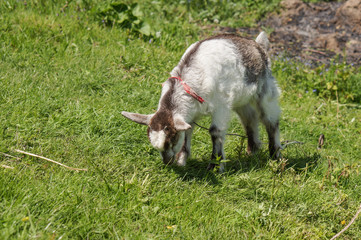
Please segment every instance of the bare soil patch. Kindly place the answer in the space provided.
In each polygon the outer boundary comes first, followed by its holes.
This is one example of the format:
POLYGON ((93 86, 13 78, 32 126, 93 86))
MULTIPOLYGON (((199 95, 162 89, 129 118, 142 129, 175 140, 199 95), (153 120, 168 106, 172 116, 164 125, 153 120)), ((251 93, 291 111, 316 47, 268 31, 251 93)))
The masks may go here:
POLYGON ((237 28, 221 27, 216 31, 219 33, 237 33, 254 38, 258 35, 262 27, 273 29, 273 31, 270 35, 271 46, 271 54, 276 55, 283 54, 288 57, 295 58, 304 62, 308 62, 313 65, 329 65, 332 59, 339 55, 339 61, 344 61, 352 65, 361 66, 361 0, 350 0, 342 2, 333 2, 305 3, 300 0, 286 0, 281 3, 283 9, 277 14, 272 14, 258 24, 257 28, 237 28))

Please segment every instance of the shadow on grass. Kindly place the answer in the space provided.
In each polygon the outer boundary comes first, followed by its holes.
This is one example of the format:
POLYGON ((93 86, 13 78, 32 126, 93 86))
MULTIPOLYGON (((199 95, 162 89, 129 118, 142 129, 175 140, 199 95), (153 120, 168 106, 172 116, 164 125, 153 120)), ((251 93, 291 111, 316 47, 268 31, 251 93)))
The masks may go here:
POLYGON ((310 171, 314 170, 317 166, 319 162, 320 156, 319 154, 315 154, 311 156, 308 156, 294 157, 288 158, 287 166, 285 167, 295 169, 296 172, 300 172, 305 170, 306 168, 309 172, 310 171))
POLYGON ((312 172, 318 165, 320 161, 321 157, 321 156, 317 150, 315 149, 303 147, 299 147, 295 148, 291 148, 284 150, 284 158, 287 159, 287 163, 286 168, 292 168, 297 172, 301 172, 306 170, 306 168, 308 172, 312 172))
MULTIPOLYGON (((201 160, 197 159, 189 159, 187 163, 186 167, 170 166, 184 181, 206 181, 211 184, 217 185, 223 183, 220 181, 218 169, 211 170, 207 170, 207 167, 210 162, 209 158, 203 157, 201 160)), ((283 159, 278 161, 280 168, 283 171, 292 168, 294 169, 296 173, 300 173, 306 170, 311 173, 317 166, 321 157, 318 152, 308 152, 300 147, 296 149, 287 149, 282 152, 283 159), (282 160, 285 163, 282 167, 282 160)), ((231 155, 227 161, 225 173, 228 175, 236 174, 253 171, 259 169, 268 168, 271 160, 269 157, 268 151, 264 150, 254 155, 250 156, 244 153, 231 155)))
POLYGON ((172 169, 181 177, 183 181, 205 181, 209 183, 209 184, 216 185, 221 183, 217 175, 219 175, 219 174, 216 169, 212 170, 207 170, 207 167, 209 163, 209 159, 203 158, 205 159, 200 160, 196 159, 188 159, 186 167, 171 166, 172 169))
MULTIPOLYGON (((227 167, 227 171, 236 173, 243 172, 247 172, 259 169, 262 169, 268 166, 270 161, 273 161, 269 157, 267 152, 262 152, 252 156, 244 156, 240 158, 235 158, 230 160, 227 167)), ((289 168, 293 168, 297 172, 301 172, 307 169, 312 171, 318 164, 320 157, 319 153, 297 154, 291 154, 283 153, 283 159, 277 161, 281 164, 282 161, 285 161, 284 170, 289 168)))

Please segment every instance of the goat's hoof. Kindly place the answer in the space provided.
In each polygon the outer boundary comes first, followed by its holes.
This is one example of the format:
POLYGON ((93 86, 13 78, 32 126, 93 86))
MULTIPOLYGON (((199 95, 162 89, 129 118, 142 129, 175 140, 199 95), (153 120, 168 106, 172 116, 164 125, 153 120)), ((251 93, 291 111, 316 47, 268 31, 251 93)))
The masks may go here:
POLYGON ((177 167, 178 166, 184 167, 186 165, 186 161, 188 157, 187 154, 186 154, 182 152, 181 152, 177 154, 176 163, 177 167))
POLYGON ((177 159, 176 165, 178 166, 183 167, 186 165, 186 160, 182 158, 183 159, 177 159))
POLYGON ((225 168, 225 164, 222 164, 222 163, 219 165, 220 164, 210 163, 207 168, 208 171, 211 171, 218 166, 219 166, 219 173, 223 173, 225 168))
POLYGON ((279 150, 275 152, 271 154, 270 153, 270 158, 274 160, 277 160, 282 159, 282 155, 280 151, 279 150))
POLYGON ((208 167, 207 168, 208 171, 214 170, 213 169, 217 166, 219 165, 214 163, 209 163, 208 167))
POLYGON ((219 173, 223 173, 225 169, 225 163, 221 162, 219 169, 219 173))

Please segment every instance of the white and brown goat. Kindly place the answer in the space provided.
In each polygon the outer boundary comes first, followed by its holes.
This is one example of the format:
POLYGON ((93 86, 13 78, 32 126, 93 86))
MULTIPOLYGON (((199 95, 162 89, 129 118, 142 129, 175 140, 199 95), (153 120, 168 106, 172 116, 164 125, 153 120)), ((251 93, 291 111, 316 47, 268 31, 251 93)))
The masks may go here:
MULTIPOLYGON (((270 67, 271 63, 267 53, 269 42, 265 33, 261 32, 255 41, 235 35, 218 35, 192 44, 186 51, 178 64, 171 72, 171 76, 163 85, 158 108, 155 114, 146 115, 126 112, 122 112, 123 116, 135 122, 148 126, 148 136, 151 143, 161 154, 164 164, 170 164, 175 161, 177 165, 184 166, 190 154, 191 142, 191 137, 195 121, 205 115, 211 115, 212 122, 209 130, 213 144, 212 159, 218 158, 225 159, 223 144, 231 115, 231 109, 237 113, 245 129, 248 139, 247 151, 252 154, 259 149, 261 144, 258 128, 260 119, 265 126, 268 134, 269 144, 269 151, 271 156, 278 157, 281 146, 279 136, 279 121, 280 109, 278 103, 280 92, 275 79, 272 75, 270 67)), ((220 163, 220 171, 223 171, 224 163, 220 163)), ((208 167, 214 167, 213 163, 208 167)))

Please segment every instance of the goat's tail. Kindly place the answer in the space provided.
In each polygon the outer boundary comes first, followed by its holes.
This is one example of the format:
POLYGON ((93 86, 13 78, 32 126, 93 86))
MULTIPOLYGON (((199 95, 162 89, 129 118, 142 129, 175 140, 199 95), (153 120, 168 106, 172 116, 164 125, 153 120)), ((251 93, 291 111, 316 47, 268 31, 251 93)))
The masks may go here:
POLYGON ((269 42, 269 41, 265 32, 263 30, 257 37, 255 41, 259 44, 260 44, 263 49, 267 52, 268 52, 270 43, 269 42))

